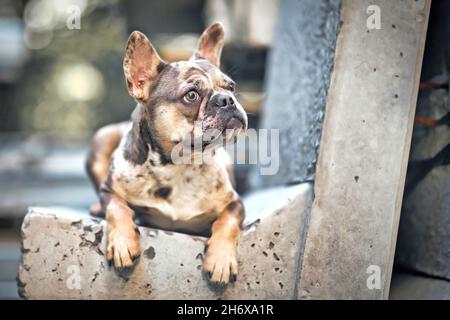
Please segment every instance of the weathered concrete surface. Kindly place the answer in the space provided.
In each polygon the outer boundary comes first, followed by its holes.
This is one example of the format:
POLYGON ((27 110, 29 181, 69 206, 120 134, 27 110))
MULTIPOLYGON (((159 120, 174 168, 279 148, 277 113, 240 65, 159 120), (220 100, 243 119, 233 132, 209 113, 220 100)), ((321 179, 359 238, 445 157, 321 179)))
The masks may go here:
POLYGON ((308 227, 299 288, 299 297, 306 299, 322 298, 353 299, 387 299, 388 295, 397 234, 399 216, 403 192, 422 58, 427 26, 430 1, 357 1, 347 0, 342 3, 341 16, 343 22, 337 41, 332 78, 328 95, 315 183, 315 197, 308 227), (367 30, 366 23, 369 16, 366 11, 371 4, 380 6, 381 30, 367 30), (366 273, 370 266, 380 267, 380 288, 369 289, 366 283, 371 274, 366 273))
MULTIPOLYGON (((395 263, 403 268, 450 280, 450 165, 436 167, 417 186, 414 190, 404 201, 400 220, 395 263)), ((431 7, 430 20, 421 78, 423 82, 448 83, 449 77, 447 66, 450 58, 450 1, 434 1, 431 7)), ((410 161, 432 158, 445 146, 450 142, 450 129, 447 125, 432 127, 414 126, 410 161)), ((450 111, 450 104, 448 90, 422 90, 419 95, 416 116, 429 117, 440 119, 450 111)))
POLYGON ((275 175, 260 175, 260 171, 256 166, 250 177, 250 185, 254 187, 281 185, 288 183, 297 183, 312 180, 314 176, 324 111, 334 56, 336 36, 339 24, 339 14, 340 0, 284 0, 280 2, 272 52, 269 57, 266 90, 268 95, 262 112, 261 128, 274 129, 279 129, 279 149, 271 150, 273 156, 279 156, 279 172, 275 175))
POLYGON ((105 221, 101 221, 80 213, 48 208, 32 208, 24 220, 22 228, 23 246, 22 262, 19 270, 18 279, 19 291, 22 296, 29 299, 108 299, 112 298, 159 299, 270 299, 285 299, 294 298, 300 246, 299 236, 302 232, 305 213, 309 208, 312 192, 311 184, 303 184, 287 188, 280 188, 274 191, 280 197, 268 197, 268 193, 264 192, 252 195, 244 202, 252 220, 256 219, 251 209, 259 210, 258 203, 265 202, 265 208, 261 214, 260 222, 252 223, 240 237, 238 250, 239 258, 239 273, 237 282, 222 292, 210 288, 202 277, 201 271, 205 240, 182 234, 159 231, 141 227, 141 246, 143 253, 132 273, 120 276, 107 264, 105 256, 105 221))

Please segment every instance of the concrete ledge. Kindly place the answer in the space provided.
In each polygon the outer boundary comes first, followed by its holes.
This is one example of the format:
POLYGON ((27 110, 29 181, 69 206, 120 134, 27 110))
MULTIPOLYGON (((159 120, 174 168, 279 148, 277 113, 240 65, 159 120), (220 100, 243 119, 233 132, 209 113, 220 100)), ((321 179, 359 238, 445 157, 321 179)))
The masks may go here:
POLYGON ((388 295, 407 165, 430 6, 430 0, 408 1, 359 1, 343 0, 341 8, 342 25, 337 40, 332 78, 328 92, 326 109, 314 184, 315 196, 308 227, 299 286, 299 297, 309 299, 387 299, 388 295), (375 3, 380 8, 382 25, 380 29, 367 29, 370 6, 375 3), (368 283, 377 278, 376 285, 368 283))
POLYGON ((305 213, 309 208, 312 195, 312 189, 309 183, 286 188, 278 188, 253 194, 244 199, 249 215, 246 229, 239 239, 239 273, 237 282, 220 291, 209 286, 201 273, 205 239, 197 237, 140 227, 142 255, 133 271, 128 274, 118 274, 113 268, 108 266, 105 256, 106 240, 106 223, 82 213, 62 208, 30 208, 22 226, 22 259, 18 275, 19 294, 26 299, 219 299, 285 299, 294 298, 300 248, 300 237, 303 227, 305 213))

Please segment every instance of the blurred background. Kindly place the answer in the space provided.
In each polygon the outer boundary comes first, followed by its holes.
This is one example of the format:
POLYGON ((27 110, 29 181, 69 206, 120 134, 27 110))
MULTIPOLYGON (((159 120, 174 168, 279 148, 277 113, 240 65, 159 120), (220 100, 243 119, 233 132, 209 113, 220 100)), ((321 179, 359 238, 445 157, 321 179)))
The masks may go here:
MULTIPOLYGON (((29 206, 62 205, 86 210, 97 198, 84 170, 84 161, 89 143, 94 131, 103 125, 129 119, 135 104, 126 91, 122 67, 123 54, 128 36, 135 29, 143 31, 156 47, 163 59, 173 61, 189 58, 196 47, 199 35, 212 22, 221 21, 225 28, 226 42, 222 56, 222 69, 238 82, 238 99, 249 114, 249 127, 280 128, 281 146, 289 146, 280 150, 280 172, 276 176, 262 177, 251 172, 248 165, 236 166, 238 192, 243 193, 256 187, 292 184, 314 180, 315 166, 339 20, 339 1, 233 0, 0 0, 0 298, 18 298, 15 277, 20 255, 20 226, 29 206), (297 19, 288 19, 294 13, 297 19)), ((450 298, 449 279, 450 239, 449 235, 450 203, 448 195, 450 176, 449 118, 450 1, 434 0, 431 9, 407 182, 401 219, 391 294, 393 298, 450 298)), ((252 151, 238 145, 238 156, 252 151)))
POLYGON ((135 104, 125 89, 122 65, 123 53, 128 35, 135 28, 147 34, 165 60, 172 61, 189 58, 197 44, 199 35, 211 21, 223 21, 228 40, 223 55, 223 69, 239 83, 239 99, 250 114, 250 125, 255 126, 261 101, 267 49, 270 45, 276 12, 276 1, 264 1, 266 5, 255 6, 255 1, 242 2, 193 0, 187 1, 132 1, 42 0, 18 1, 0 0, 0 41, 3 45, 0 49, 0 148, 5 152, 0 152, 0 210, 9 214, 23 213, 31 203, 85 206, 93 198, 86 185, 85 174, 80 166, 86 145, 95 130, 103 125, 128 119, 135 104))
POLYGON ((125 86, 122 65, 123 53, 129 33, 136 29, 146 33, 166 61, 188 59, 196 47, 200 33, 213 21, 223 21, 227 35, 221 67, 239 83, 239 99, 249 114, 251 127, 256 125, 262 97, 266 55, 270 46, 277 5, 277 1, 261 1, 257 7, 254 1, 243 2, 194 0, 186 1, 149 1, 41 0, 19 1, 0 0, 0 40, 2 44, 0 51, 0 209, 2 219, 14 216, 22 217, 28 205, 67 205, 86 208, 94 198, 82 166, 87 146, 95 130, 103 125, 128 119, 135 104, 128 94, 125 86))
MULTIPOLYGON (((89 142, 95 130, 104 125, 129 119, 135 103, 129 96, 125 86, 122 65, 123 54, 128 36, 135 29, 143 31, 156 47, 162 58, 169 62, 189 58, 196 47, 199 36, 206 26, 215 21, 221 21, 225 27, 226 42, 222 56, 222 69, 237 81, 240 101, 248 113, 250 127, 257 126, 263 93, 266 57, 272 42, 273 29, 277 14, 278 0, 240 1, 210 0, 156 0, 152 1, 90 0, 0 0, 0 252, 0 298, 17 297, 14 279, 19 258, 20 225, 29 206, 61 205, 85 209, 97 199, 84 170, 84 160, 89 142)), ((243 166, 238 180, 239 192, 245 192, 248 167, 243 166)))

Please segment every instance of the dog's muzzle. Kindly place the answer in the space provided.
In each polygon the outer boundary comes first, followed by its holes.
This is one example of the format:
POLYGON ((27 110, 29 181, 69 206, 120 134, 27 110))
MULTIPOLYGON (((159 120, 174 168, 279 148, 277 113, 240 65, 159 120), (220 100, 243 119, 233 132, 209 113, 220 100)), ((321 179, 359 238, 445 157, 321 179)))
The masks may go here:
POLYGON ((229 129, 240 129, 247 130, 247 120, 243 110, 234 97, 227 93, 215 93, 210 99, 208 103, 206 115, 207 114, 216 118, 223 126, 222 130, 229 129))

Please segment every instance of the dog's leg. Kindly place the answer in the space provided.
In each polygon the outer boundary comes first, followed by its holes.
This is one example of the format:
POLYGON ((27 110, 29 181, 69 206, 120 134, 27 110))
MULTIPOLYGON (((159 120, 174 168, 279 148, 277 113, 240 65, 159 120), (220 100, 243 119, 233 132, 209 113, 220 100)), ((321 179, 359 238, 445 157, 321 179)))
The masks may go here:
POLYGON ((106 208, 107 228, 108 232, 107 255, 108 262, 113 262, 115 267, 118 269, 127 268, 131 267, 136 259, 140 256, 140 236, 139 231, 133 220, 134 216, 134 211, 128 206, 127 202, 116 195, 102 192, 102 199, 103 203, 106 208))
MULTIPOLYGON (((109 171, 110 160, 112 154, 119 144, 124 132, 125 124, 123 123, 106 126, 98 130, 93 139, 89 154, 86 163, 86 169, 97 193, 98 193, 101 185, 107 178, 109 171)), ((99 203, 91 205, 90 210, 91 214, 95 216, 104 216, 104 212, 99 203)))
POLYGON ((229 281, 234 282, 237 276, 237 242, 241 227, 242 222, 245 214, 243 204, 239 198, 229 204, 212 225, 212 233, 207 245, 207 250, 204 262, 204 270, 210 277, 211 282, 218 284, 226 285, 229 281))

